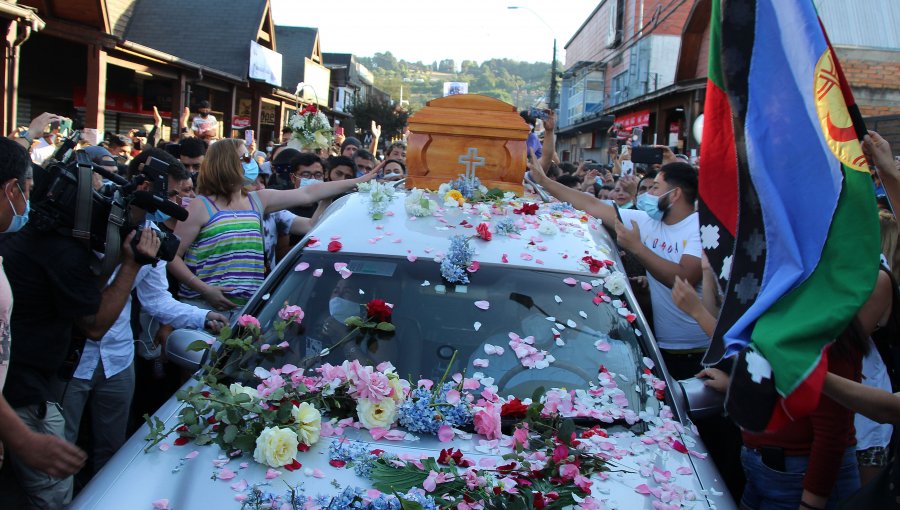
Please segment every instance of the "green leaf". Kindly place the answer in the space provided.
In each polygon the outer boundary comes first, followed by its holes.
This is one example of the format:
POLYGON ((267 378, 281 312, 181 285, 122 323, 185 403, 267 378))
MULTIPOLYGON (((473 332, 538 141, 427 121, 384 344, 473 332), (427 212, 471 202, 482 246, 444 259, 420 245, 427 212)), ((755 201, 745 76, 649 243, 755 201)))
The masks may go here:
POLYGON ((210 436, 207 434, 201 434, 194 439, 195 444, 196 444, 201 446, 209 444, 212 440, 210 436))
POLYGON ((223 435, 223 441, 226 443, 232 443, 236 437, 238 432, 238 428, 234 425, 227 425, 224 430, 223 435))
POLYGON ((542 386, 538 386, 534 391, 531 398, 533 402, 539 402, 546 392, 545 388, 542 386))
POLYGON ((396 495, 399 501, 402 510, 424 510, 424 507, 420 503, 413 501, 407 500, 401 497, 401 494, 397 493, 396 495))
POLYGON ((246 393, 239 393, 233 396, 233 402, 237 404, 247 403, 252 401, 252 397, 248 394, 246 393))
POLYGON ((372 215, 372 219, 375 220, 379 220, 383 219, 383 213, 375 213, 372 215))
POLYGON ((195 340, 188 345, 187 348, 188 351, 197 351, 208 350, 211 346, 204 340, 195 340))
POLYGON ((366 323, 358 316, 350 316, 345 321, 345 325, 353 327, 361 327, 366 323))
POLYGON ((396 327, 392 324, 387 322, 381 322, 376 325, 376 329, 381 330, 379 331, 391 332, 395 331, 396 327))

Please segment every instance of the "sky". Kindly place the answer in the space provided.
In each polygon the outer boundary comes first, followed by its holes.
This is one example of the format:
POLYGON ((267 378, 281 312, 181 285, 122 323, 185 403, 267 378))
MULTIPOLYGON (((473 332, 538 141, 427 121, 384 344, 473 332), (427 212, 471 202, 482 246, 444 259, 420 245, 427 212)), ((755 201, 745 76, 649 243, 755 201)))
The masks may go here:
POLYGON ((552 40, 557 37, 558 61, 564 62, 564 46, 598 4, 600 0, 557 0, 540 2, 533 0, 458 0, 440 2, 435 0, 337 0, 310 2, 299 0, 271 0, 274 23, 281 25, 319 27, 322 52, 352 53, 358 56, 371 56, 376 52, 390 51, 396 58, 414 62, 430 63, 451 57, 459 67, 461 60, 482 61, 493 58, 509 58, 514 60, 550 62, 552 58, 552 40), (529 9, 508 10, 509 5, 518 5, 529 9))

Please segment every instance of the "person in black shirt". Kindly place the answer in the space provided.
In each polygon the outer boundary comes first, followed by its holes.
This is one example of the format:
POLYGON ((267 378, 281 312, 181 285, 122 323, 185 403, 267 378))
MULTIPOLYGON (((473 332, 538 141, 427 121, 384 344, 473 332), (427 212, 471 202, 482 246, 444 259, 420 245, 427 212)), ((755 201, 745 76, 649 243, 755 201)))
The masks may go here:
MULTIPOLYGON (((123 242, 121 267, 111 283, 103 287, 90 269, 92 255, 89 247, 80 241, 56 231, 43 232, 27 224, 21 232, 0 244, 0 252, 15 300, 15 306, 11 315, 10 330, 16 340, 3 395, 18 415, 32 431, 64 437, 65 424, 57 398, 57 389, 61 383, 59 373, 68 357, 73 335, 97 340, 101 339, 122 312, 139 267, 131 247, 132 232, 123 242)), ((12 451, 10 462, 17 484, 26 495, 28 507, 59 508, 68 503, 72 494, 72 477, 55 478, 30 467, 12 451)), ((155 233, 149 231, 142 235, 136 251, 154 259, 161 243, 155 233)), ((48 180, 45 171, 35 173, 35 188, 32 200, 35 209, 40 208, 47 192, 48 180)), ((6 500, 7 494, 0 493, 0 500, 6 500)))

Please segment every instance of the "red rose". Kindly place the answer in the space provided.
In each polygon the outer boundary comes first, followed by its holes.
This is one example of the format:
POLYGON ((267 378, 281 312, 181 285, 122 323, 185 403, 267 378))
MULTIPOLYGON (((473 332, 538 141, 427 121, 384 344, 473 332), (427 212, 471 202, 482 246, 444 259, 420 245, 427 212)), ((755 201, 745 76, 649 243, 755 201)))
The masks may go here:
POLYGON ((442 449, 437 460, 438 464, 449 465, 450 461, 453 461, 455 465, 459 466, 461 463, 463 455, 460 450, 446 449, 442 449))
POLYGON ((181 446, 187 444, 190 440, 186 437, 179 437, 174 440, 174 445, 179 446, 181 446))
POLYGON ((342 244, 338 241, 332 241, 327 245, 327 250, 330 252, 336 252, 341 250, 342 248, 342 244))
POLYGON ((346 466, 346 461, 338 460, 330 460, 329 463, 332 466, 336 468, 342 468, 346 466))
POLYGON ((492 235, 489 229, 489 223, 481 223, 477 226, 476 230, 478 234, 483 240, 488 241, 492 240, 492 235))
POLYGON ((524 404, 518 399, 515 398, 510 401, 501 407, 501 417, 520 418, 525 416, 528 406, 524 404))
POLYGON ((517 214, 530 215, 535 215, 538 209, 538 205, 531 203, 526 203, 519 209, 514 209, 513 213, 517 214))
POLYGON ((392 309, 387 305, 385 301, 379 299, 375 299, 367 302, 367 316, 377 322, 386 322, 390 321, 392 313, 392 309))

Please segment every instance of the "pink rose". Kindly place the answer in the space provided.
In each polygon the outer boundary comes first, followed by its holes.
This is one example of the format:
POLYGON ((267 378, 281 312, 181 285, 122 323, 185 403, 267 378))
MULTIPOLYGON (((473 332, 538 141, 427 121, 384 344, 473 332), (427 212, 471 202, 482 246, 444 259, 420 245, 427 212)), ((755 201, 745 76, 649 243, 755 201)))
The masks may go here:
POLYGON ((297 324, 300 324, 305 315, 305 313, 300 306, 291 305, 290 306, 286 306, 279 310, 278 315, 282 320, 289 322, 293 322, 297 324))
POLYGON ((498 439, 501 437, 501 422, 500 409, 491 403, 487 403, 482 410, 476 412, 473 418, 475 431, 489 440, 498 439))
POLYGON ((253 316, 248 314, 249 315, 243 315, 238 319, 237 323, 239 326, 248 327, 252 326, 258 328, 256 329, 261 329, 261 325, 257 319, 253 316))
POLYGON ((379 372, 375 372, 371 366, 362 366, 358 361, 354 361, 349 364, 347 371, 350 381, 355 387, 354 397, 359 398, 367 398, 376 403, 392 395, 393 389, 387 376, 379 372))

